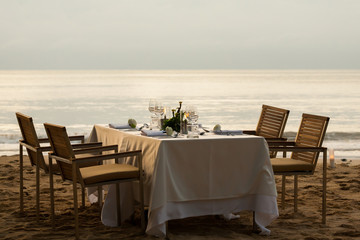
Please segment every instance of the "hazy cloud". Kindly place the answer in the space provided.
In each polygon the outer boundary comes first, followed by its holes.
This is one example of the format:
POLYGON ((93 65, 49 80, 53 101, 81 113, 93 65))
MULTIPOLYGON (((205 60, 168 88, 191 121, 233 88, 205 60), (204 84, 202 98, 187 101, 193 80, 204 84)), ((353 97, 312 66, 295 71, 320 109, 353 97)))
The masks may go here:
POLYGON ((360 1, 352 0, 347 1, 339 0, 299 0, 295 1, 277 0, 248 0, 244 1, 238 0, 215 1, 205 0, 192 1, 188 0, 181 1, 157 0, 153 1, 141 0, 128 1, 114 0, 97 1, 85 0, 33 0, 29 1, 11 0, 0 0, 0 69, 185 69, 220 69, 275 68, 279 69, 300 68, 360 68, 360 31, 357 25, 360 21, 360 1))

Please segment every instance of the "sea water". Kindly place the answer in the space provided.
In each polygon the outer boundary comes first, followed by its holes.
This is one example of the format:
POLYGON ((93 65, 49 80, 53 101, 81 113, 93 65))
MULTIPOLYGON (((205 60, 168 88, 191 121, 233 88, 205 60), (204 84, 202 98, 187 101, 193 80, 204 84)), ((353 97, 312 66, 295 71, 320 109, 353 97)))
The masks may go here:
POLYGON ((20 112, 33 117, 38 137, 45 137, 43 122, 66 125, 69 134, 83 134, 88 137, 94 124, 127 123, 128 118, 134 118, 139 123, 150 122, 150 114, 148 104, 150 98, 156 98, 166 106, 176 108, 181 100, 184 105, 197 106, 200 124, 211 128, 216 124, 220 124, 222 129, 237 130, 255 130, 262 104, 266 104, 291 110, 285 130, 287 137, 294 138, 300 124, 302 112, 331 117, 324 146, 335 149, 335 158, 360 159, 360 70, 193 70, 141 70, 137 71, 113 70, 100 71, 92 70, 90 71, 0 71, 0 155, 9 155, 18 154, 18 141, 21 137, 14 112, 20 112))

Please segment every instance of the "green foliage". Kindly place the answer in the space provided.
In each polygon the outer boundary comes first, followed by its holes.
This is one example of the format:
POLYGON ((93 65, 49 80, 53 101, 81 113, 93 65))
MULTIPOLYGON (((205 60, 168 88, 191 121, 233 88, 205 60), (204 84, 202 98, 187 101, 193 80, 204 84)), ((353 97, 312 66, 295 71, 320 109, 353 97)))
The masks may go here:
POLYGON ((174 117, 173 117, 169 119, 165 119, 163 123, 163 129, 166 129, 166 127, 171 127, 174 131, 179 132, 180 132, 180 113, 177 112, 174 117))
POLYGON ((179 103, 179 107, 177 109, 176 113, 174 114, 175 109, 174 111, 173 109, 173 117, 169 119, 165 119, 163 123, 162 129, 165 130, 167 126, 168 127, 171 127, 174 131, 179 132, 180 132, 180 113, 182 105, 182 104, 181 100, 179 103))

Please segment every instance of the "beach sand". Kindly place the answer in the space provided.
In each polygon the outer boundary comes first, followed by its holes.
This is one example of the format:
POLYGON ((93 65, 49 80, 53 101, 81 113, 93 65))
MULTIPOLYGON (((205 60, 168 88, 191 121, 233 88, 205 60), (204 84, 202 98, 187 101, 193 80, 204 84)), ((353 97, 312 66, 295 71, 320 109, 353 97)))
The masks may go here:
MULTIPOLYGON (((305 239, 309 240, 322 239, 360 239, 360 165, 337 164, 335 169, 328 169, 327 214, 327 222, 325 226, 321 224, 322 178, 320 163, 314 176, 299 176, 299 190, 298 213, 293 214, 293 177, 287 177, 286 206, 284 211, 280 207, 280 192, 278 198, 280 216, 267 227, 272 231, 270 236, 260 236, 252 231, 252 213, 247 211, 239 213, 242 218, 228 221, 216 216, 206 216, 169 221, 169 239, 189 240, 212 239, 305 239)), ((24 214, 20 214, 19 207, 19 156, 1 156, 0 164, 0 239, 65 239, 74 238, 74 224, 72 212, 72 186, 68 183, 64 184, 59 176, 55 176, 56 222, 56 228, 52 230, 49 215, 49 192, 48 175, 41 173, 41 218, 38 224, 36 220, 35 203, 35 168, 31 167, 27 158, 25 160, 24 176, 25 210, 24 214)), ((88 201, 85 208, 80 210, 80 239, 158 239, 158 238, 141 234, 138 214, 136 214, 133 222, 126 222, 120 227, 113 228, 104 226, 100 219, 100 209, 97 204, 91 205, 88 201)), ((276 177, 278 192, 281 187, 281 176, 276 177)))

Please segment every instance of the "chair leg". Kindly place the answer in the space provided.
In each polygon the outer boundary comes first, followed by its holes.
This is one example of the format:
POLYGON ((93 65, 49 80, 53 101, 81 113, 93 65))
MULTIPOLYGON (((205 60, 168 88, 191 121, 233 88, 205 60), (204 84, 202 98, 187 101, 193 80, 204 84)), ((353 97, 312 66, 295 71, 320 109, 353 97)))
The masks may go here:
POLYGON ((141 218, 141 227, 143 232, 145 233, 146 227, 145 221, 145 217, 144 200, 144 194, 143 185, 143 181, 140 181, 139 184, 139 190, 140 202, 141 218))
POLYGON ((39 151, 37 151, 36 154, 36 215, 37 221, 39 221, 40 215, 40 170, 39 161, 41 152, 39 151))
POLYGON ((120 187, 118 182, 116 185, 116 198, 117 214, 117 225, 120 226, 121 226, 121 212, 120 197, 120 187))
MULTIPOLYGON (((285 192, 286 176, 284 175, 282 175, 282 191, 281 206, 282 210, 286 209, 285 208, 285 192)), ((285 151, 283 151, 283 158, 286 158, 287 154, 287 152, 285 151)))
POLYGON ((51 216, 52 228, 56 227, 55 226, 55 219, 54 196, 54 186, 53 181, 52 164, 52 158, 50 154, 49 156, 49 174, 50 192, 50 200, 51 212, 51 216))
POLYGON ((298 190, 298 175, 294 175, 294 212, 297 212, 298 209, 297 206, 298 190))
MULTIPOLYGON (((138 157, 139 176, 139 191, 140 201, 141 219, 141 227, 144 234, 146 229, 145 217, 144 200, 144 193, 143 176, 144 178, 142 167, 142 156, 141 153, 138 157)), ((167 229, 166 230, 167 232, 167 229)))
POLYGON ((325 224, 326 224, 326 200, 327 182, 327 150, 326 148, 323 152, 323 191, 322 208, 322 223, 325 224))
POLYGON ((73 188, 74 207, 75 223, 75 235, 76 239, 79 239, 79 225, 78 212, 77 187, 77 178, 76 174, 77 170, 76 165, 75 163, 72 164, 73 188))
POLYGON ((165 224, 165 228, 166 234, 165 235, 165 239, 168 240, 170 239, 169 235, 168 226, 168 221, 166 221, 165 224))
POLYGON ((98 202, 100 209, 102 206, 102 200, 103 202, 102 197, 102 186, 98 186, 98 202))
POLYGON ((253 211, 253 224, 252 222, 253 226, 253 232, 256 232, 256 226, 255 215, 255 211, 253 211))
POLYGON ((20 192, 20 213, 23 213, 24 209, 23 196, 23 147, 20 143, 19 146, 20 146, 19 149, 20 157, 19 161, 20 167, 20 190, 19 188, 20 192))
POLYGON ((282 175, 282 193, 281 202, 281 206, 284 211, 285 208, 285 190, 286 176, 284 175, 282 175))
POLYGON ((82 206, 84 209, 85 205, 85 188, 81 186, 82 193, 81 191, 82 195, 82 206))

